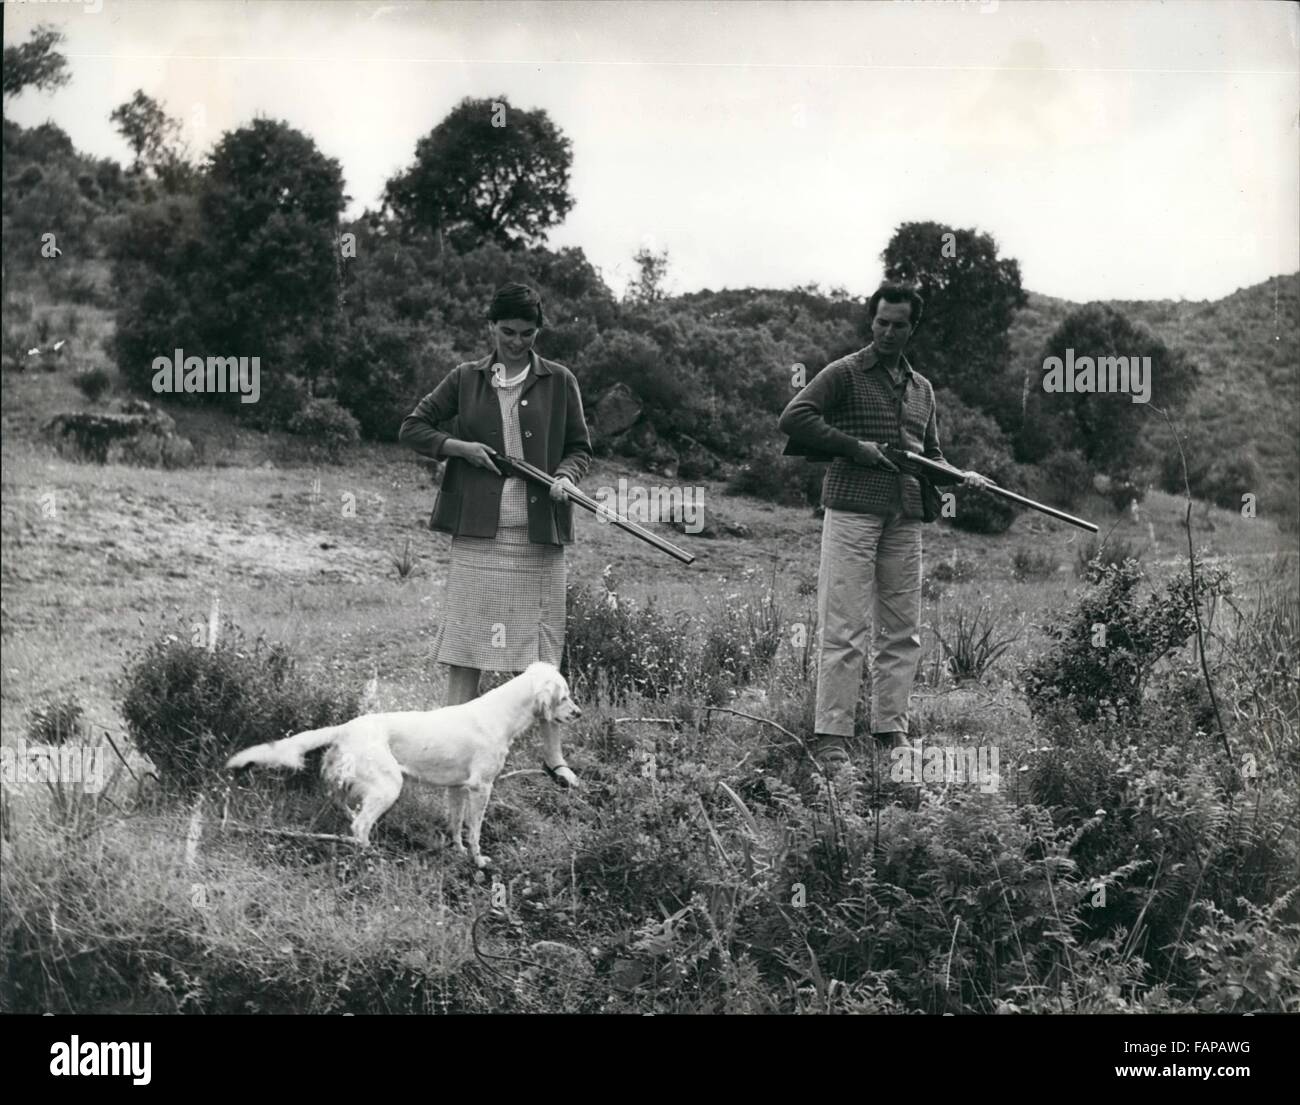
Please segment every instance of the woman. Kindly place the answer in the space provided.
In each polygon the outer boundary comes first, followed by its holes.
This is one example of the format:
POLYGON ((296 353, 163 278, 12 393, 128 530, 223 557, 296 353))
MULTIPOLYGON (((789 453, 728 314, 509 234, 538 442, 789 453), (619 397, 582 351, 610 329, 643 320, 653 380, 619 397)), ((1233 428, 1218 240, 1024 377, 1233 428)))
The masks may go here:
MULTIPOLYGON (((563 648, 566 606, 564 544, 573 541, 572 507, 567 498, 591 464, 591 446, 576 378, 566 367, 537 356, 532 346, 545 321, 539 293, 526 284, 510 283, 498 289, 486 313, 492 353, 454 369, 402 423, 399 440, 427 456, 448 458, 430 525, 453 535, 443 614, 433 647, 433 659, 450 665, 447 704, 459 704, 477 697, 481 671, 518 672, 537 660, 559 664, 563 648), (545 487, 503 476, 491 460, 493 451, 521 457, 557 478, 548 496, 545 487)), ((543 722, 544 765, 553 779, 568 787, 578 781, 562 759, 557 723, 543 722)))

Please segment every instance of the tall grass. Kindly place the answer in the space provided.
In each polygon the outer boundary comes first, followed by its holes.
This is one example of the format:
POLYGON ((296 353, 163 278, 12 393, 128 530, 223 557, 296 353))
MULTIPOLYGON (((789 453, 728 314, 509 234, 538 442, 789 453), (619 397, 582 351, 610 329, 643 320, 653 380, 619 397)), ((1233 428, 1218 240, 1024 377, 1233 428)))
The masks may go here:
MULTIPOLYGON (((1217 627, 1278 664, 1218 668, 1225 698, 1273 726, 1248 746, 1258 770, 1246 779, 1197 728, 1178 662, 1153 677, 1144 709, 1121 728, 1106 719, 1030 718, 1013 685, 983 665, 1003 757, 1001 790, 927 786, 907 804, 868 755, 839 774, 834 790, 804 782, 797 739, 811 708, 807 652, 771 642, 785 618, 757 572, 748 591, 716 597, 705 610, 670 612, 587 595, 571 605, 571 671, 586 711, 565 746, 584 787, 564 792, 527 773, 499 780, 484 830, 497 870, 478 876, 447 847, 436 803, 413 787, 381 825, 368 853, 331 838, 341 817, 317 786, 289 788, 268 775, 247 781, 207 774, 195 787, 146 799, 119 783, 89 832, 72 837, 43 815, 13 825, 0 878, 4 908, 0 934, 11 969, 0 993, 4 1010, 263 1011, 991 1012, 1300 1011, 1300 920, 1292 887, 1300 846, 1293 811, 1297 774, 1294 689, 1285 676, 1300 660, 1292 608, 1267 603, 1217 627), (732 662, 727 689, 760 679, 771 725, 704 709, 716 688, 690 668, 725 636, 732 662)), ((988 654, 1001 641, 986 610, 954 615, 988 654)), ((189 645, 204 671, 225 671, 239 658, 189 645)), ((306 692, 284 682, 289 709, 306 692)), ((929 731, 926 740, 961 739, 957 731, 929 731)))

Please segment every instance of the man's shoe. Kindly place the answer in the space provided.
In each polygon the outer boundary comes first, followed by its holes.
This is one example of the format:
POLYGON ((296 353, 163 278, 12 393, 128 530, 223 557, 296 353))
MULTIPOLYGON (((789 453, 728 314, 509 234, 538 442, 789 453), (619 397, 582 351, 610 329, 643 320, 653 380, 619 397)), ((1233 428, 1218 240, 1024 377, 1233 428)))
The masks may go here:
POLYGON ((817 734, 808 743, 809 751, 824 772, 833 773, 850 761, 848 738, 842 736, 817 734))

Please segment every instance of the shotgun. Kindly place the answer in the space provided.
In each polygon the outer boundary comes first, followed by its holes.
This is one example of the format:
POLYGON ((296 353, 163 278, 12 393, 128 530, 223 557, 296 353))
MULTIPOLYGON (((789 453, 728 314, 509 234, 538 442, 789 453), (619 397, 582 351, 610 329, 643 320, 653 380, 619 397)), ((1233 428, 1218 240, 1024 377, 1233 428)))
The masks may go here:
MULTIPOLYGON (((601 504, 584 493, 575 489, 568 492, 569 499, 590 512, 637 537, 688 566, 696 557, 635 522, 621 516, 614 510, 601 504)), ((511 476, 535 482, 549 489, 554 486, 557 479, 523 459, 491 451, 493 462, 499 470, 511 476)))
MULTIPOLYGON (((959 482, 965 477, 963 472, 946 464, 929 459, 918 454, 891 446, 881 446, 882 451, 888 459, 902 470, 912 475, 926 475, 948 484, 959 482)), ((1093 533, 1098 533, 1098 526, 1054 508, 996 486, 991 486, 983 490, 1093 533)))

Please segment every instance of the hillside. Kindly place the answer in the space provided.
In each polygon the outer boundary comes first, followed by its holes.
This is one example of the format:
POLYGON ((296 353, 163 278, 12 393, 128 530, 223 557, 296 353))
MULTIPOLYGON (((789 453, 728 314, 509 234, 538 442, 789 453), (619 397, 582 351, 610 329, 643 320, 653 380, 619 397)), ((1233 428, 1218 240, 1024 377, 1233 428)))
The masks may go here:
MULTIPOLYGON (((1200 369, 1200 383, 1183 419, 1192 447, 1255 454, 1266 481, 1262 498, 1291 508, 1278 513, 1294 520, 1300 486, 1300 273, 1275 277, 1216 301, 1104 301, 1134 321, 1145 324, 1172 348, 1186 353, 1200 369)), ((1016 315, 1011 334, 1013 373, 1022 380, 1027 372, 1041 371, 1041 351, 1054 330, 1078 304, 1030 292, 1028 305, 1016 315)))

